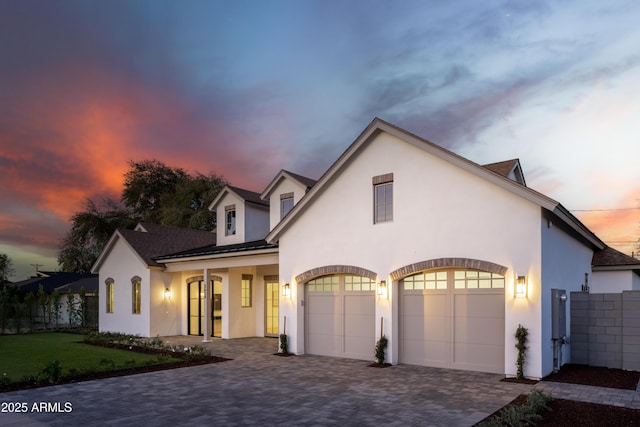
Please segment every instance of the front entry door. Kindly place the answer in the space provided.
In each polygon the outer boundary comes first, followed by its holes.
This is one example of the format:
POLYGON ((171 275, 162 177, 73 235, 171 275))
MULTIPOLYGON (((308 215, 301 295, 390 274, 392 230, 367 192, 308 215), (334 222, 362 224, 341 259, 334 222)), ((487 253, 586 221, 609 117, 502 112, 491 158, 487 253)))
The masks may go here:
MULTIPOLYGON (((188 327, 189 335, 204 335, 204 317, 206 314, 205 305, 204 282, 201 280, 188 283, 188 327)), ((211 336, 217 337, 221 337, 222 333, 222 282, 213 279, 210 289, 210 300, 212 305, 211 316, 211 328, 212 332, 211 336)))
POLYGON ((277 336, 279 332, 279 282, 266 282, 265 287, 266 305, 265 316, 266 314, 265 323, 265 336, 277 336))

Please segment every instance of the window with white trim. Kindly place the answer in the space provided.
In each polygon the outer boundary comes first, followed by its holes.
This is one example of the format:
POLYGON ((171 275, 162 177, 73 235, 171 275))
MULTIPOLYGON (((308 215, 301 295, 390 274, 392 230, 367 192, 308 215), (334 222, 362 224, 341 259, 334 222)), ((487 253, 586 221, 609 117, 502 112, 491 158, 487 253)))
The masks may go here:
POLYGON ((225 206, 225 235, 229 236, 230 235, 236 235, 236 210, 235 205, 225 206))
POLYGON ((132 314, 141 314, 141 279, 137 276, 132 279, 132 314))
POLYGON ((281 201, 280 202, 280 219, 284 218, 293 208, 294 206, 294 198, 293 193, 287 193, 285 194, 281 194, 280 197, 281 201))
POLYGON ((393 173, 373 177, 374 201, 374 223, 389 222, 393 220, 393 173))
POLYGON ((241 288, 241 307, 252 307, 252 275, 242 275, 241 288))
POLYGON ((114 313, 114 281, 111 277, 105 280, 105 289, 106 313, 114 313))

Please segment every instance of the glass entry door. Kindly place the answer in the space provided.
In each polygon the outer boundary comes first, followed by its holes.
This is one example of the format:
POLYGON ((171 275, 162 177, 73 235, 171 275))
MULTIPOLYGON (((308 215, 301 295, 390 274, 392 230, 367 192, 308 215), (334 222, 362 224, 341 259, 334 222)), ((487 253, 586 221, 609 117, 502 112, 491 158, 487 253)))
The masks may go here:
MULTIPOLYGON (((188 327, 189 335, 204 335, 204 316, 206 315, 205 304, 206 302, 204 290, 204 282, 201 280, 188 283, 188 327)), ((212 332, 211 336, 221 337, 222 327, 222 282, 215 280, 209 288, 211 293, 210 300, 212 305, 211 314, 211 328, 212 332)))
POLYGON ((266 306, 265 315, 266 313, 265 326, 265 335, 270 336, 278 336, 279 330, 279 282, 266 282, 265 296, 266 306))

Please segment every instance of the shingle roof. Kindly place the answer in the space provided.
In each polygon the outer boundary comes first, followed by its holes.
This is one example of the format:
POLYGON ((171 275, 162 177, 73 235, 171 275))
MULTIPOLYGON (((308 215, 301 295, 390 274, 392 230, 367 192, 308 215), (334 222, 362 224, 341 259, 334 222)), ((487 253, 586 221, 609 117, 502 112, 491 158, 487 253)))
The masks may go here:
POLYGON ((241 252, 265 249, 270 249, 277 248, 278 244, 269 244, 264 239, 255 241, 221 246, 217 246, 214 244, 186 250, 174 253, 161 255, 156 257, 155 260, 162 260, 178 258, 184 258, 198 256, 203 256, 241 252))
POLYGON ((509 174, 518 163, 518 158, 509 160, 498 162, 482 165, 484 167, 505 177, 508 177, 509 174))
POLYGON ((627 255, 610 247, 607 247, 594 253, 592 260, 592 267, 602 267, 625 266, 634 267, 640 270, 640 260, 627 255))
POLYGON ((81 286, 88 291, 93 291, 97 290, 98 284, 98 276, 93 274, 66 272, 40 272, 44 274, 40 277, 36 277, 13 283, 13 286, 17 287, 26 292, 38 292, 40 284, 47 293, 52 293, 55 289, 59 289, 64 293, 64 287, 73 285, 72 290, 79 291, 81 286))
POLYGON ((263 206, 269 206, 269 200, 262 200, 260 197, 260 193, 255 192, 237 187, 232 186, 228 185, 228 188, 232 190, 239 196, 247 202, 252 203, 263 206))
POLYGON ((216 236, 213 232, 184 228, 165 226, 154 224, 145 223, 140 224, 146 231, 139 231, 118 229, 118 232, 131 246, 146 263, 149 266, 162 266, 153 259, 161 255, 173 253, 207 245, 215 244, 216 240, 216 236))
POLYGON ((290 175, 304 185, 309 189, 315 185, 317 181, 317 180, 312 179, 292 172, 285 170, 283 171, 290 175))

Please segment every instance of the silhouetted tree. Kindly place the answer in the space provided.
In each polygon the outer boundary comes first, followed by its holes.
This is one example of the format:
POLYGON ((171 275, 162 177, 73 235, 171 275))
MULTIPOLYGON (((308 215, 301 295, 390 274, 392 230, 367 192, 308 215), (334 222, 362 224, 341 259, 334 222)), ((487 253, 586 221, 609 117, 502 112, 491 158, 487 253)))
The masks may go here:
POLYGON ((157 160, 146 160, 139 162, 130 162, 130 170, 124 174, 125 181, 120 203, 108 199, 99 206, 91 200, 87 200, 84 211, 75 213, 71 218, 72 227, 59 245, 58 262, 62 271, 77 272, 89 272, 104 247, 117 228, 131 229, 139 222, 146 222, 211 231, 216 225, 215 213, 209 211, 208 206, 227 182, 224 178, 213 173, 206 175, 197 172, 192 175, 179 168, 173 168, 157 160))

